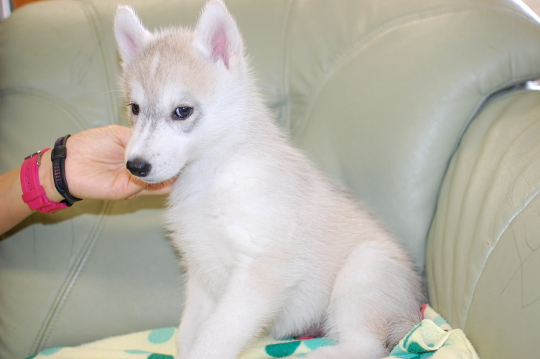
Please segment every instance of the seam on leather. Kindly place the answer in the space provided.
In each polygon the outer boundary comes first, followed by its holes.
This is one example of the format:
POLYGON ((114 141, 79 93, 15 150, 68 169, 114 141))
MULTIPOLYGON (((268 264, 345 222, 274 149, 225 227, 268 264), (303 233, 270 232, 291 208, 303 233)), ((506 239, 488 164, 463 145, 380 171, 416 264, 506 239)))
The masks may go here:
MULTIPOLYGON (((108 200, 104 205, 93 230, 80 253, 78 258, 74 262, 66 279, 61 287, 53 304, 40 330, 32 347, 32 351, 37 352, 43 349, 46 345, 51 335, 59 317, 70 294, 84 268, 100 233, 107 213, 109 213, 111 206, 108 200)), ((119 113, 116 104, 116 98, 111 94, 117 91, 115 83, 112 79, 112 68, 108 61, 103 45, 103 35, 100 31, 100 27, 97 20, 95 7, 89 1, 78 1, 86 18, 90 29, 93 33, 92 37, 99 52, 103 70, 104 81, 109 89, 107 93, 110 114, 109 123, 118 123, 119 113)), ((81 126, 82 130, 86 126, 81 126)))
POLYGON ((77 257, 73 262, 64 281, 61 286, 44 320, 31 348, 30 356, 44 349, 45 349, 52 333, 69 297, 79 278, 84 269, 86 263, 91 254, 104 226, 107 216, 110 212, 112 206, 110 201, 105 201, 93 227, 83 246, 79 252, 77 257))
MULTIPOLYGON (((469 317, 469 313, 470 309, 479 280, 483 273, 484 273, 486 264, 490 257, 492 252, 499 243, 500 239, 506 232, 510 228, 516 217, 520 215, 529 205, 533 200, 539 196, 540 192, 540 187, 537 190, 531 193, 529 197, 509 219, 506 224, 502 229, 493 242, 493 244, 488 250, 483 257, 482 265, 482 269, 478 273, 471 288, 470 296, 467 300, 466 310, 464 314, 463 318, 461 318, 462 326, 461 328, 465 328, 469 317)), ((522 134, 526 133, 529 127, 535 125, 533 124, 524 128, 510 143, 509 141, 508 147, 512 147, 512 144, 516 142, 522 135, 522 134)), ((500 168, 499 164, 503 159, 502 157, 497 165, 497 168, 500 168)), ((488 197, 488 193, 486 193, 486 197, 488 197)))
MULTIPOLYGON (((465 215, 464 206, 465 200, 473 190, 471 183, 475 174, 471 171, 468 175, 466 189, 462 195, 460 201, 461 205, 460 206, 458 223, 463 223, 463 218, 465 215)), ((459 322, 458 327, 463 329, 465 328, 466 320, 472 299, 477 284, 477 280, 471 287, 473 289, 467 292, 468 298, 465 298, 466 306, 466 314, 462 311, 458 311, 458 318, 459 322)), ((474 162, 471 168, 478 168, 477 164, 481 161, 486 150, 483 146, 477 153, 474 162)), ((478 200, 482 203, 481 208, 485 207, 485 203, 490 197, 489 191, 485 191, 484 196, 478 200)), ((476 225, 472 230, 472 238, 477 238, 478 225, 476 225)), ((494 241, 492 249, 498 242, 498 238, 494 241)), ((456 253, 459 251, 454 248, 452 253, 456 253)), ((459 238, 461 230, 456 234, 459 238)), ((455 178, 458 172, 454 172, 454 176, 455 178)), ((498 167, 502 158, 500 158, 497 167, 498 167)), ((455 273, 454 268, 451 273, 455 273)), ((456 246, 459 243, 454 242, 456 246)), ((484 266, 485 264, 485 257, 484 259, 484 266)), ((451 279, 455 281, 455 278, 451 279)))
POLYGON ((401 26, 421 20, 425 20, 439 16, 478 9, 498 12, 499 11, 510 13, 523 19, 530 25, 537 27, 538 24, 526 16, 512 9, 500 6, 470 5, 459 5, 451 6, 449 5, 437 8, 425 10, 414 14, 406 15, 388 22, 362 36, 354 43, 335 57, 334 64, 329 66, 329 70, 320 74, 307 98, 305 109, 303 118, 298 121, 296 125, 292 130, 295 137, 300 136, 305 130, 317 98, 325 84, 346 64, 354 58, 361 50, 369 45, 374 40, 396 29, 401 26))
MULTIPOLYGON (((460 161, 458 156, 462 155, 458 152, 459 148, 456 148, 456 150, 449 159, 447 167, 444 174, 443 181, 447 182, 447 188, 444 194, 447 198, 455 198, 457 193, 453 186, 458 175, 458 171, 456 169, 456 163, 460 161), (450 173, 450 170, 454 160, 454 167, 450 173), (447 177, 451 174, 451 178, 447 177)), ((461 204, 459 210, 459 216, 455 223, 461 223, 464 215, 465 215, 463 209, 464 198, 467 198, 472 188, 470 184, 472 179, 472 174, 468 173, 466 188, 465 192, 461 193, 459 201, 461 204)), ((467 313, 458 315, 458 319, 460 323, 455 323, 453 325, 464 329, 465 327, 468 316, 468 312, 474 296, 475 290, 478 281, 472 286, 467 308, 467 313)), ((486 256, 482 268, 484 268, 492 250, 495 248, 500 238, 511 224, 513 220, 513 217, 506 227, 502 230, 500 234, 493 242, 493 246, 486 256)), ((437 203, 437 208, 430 224, 428 239, 435 235, 433 226, 435 222, 435 218, 442 216, 439 212, 439 208, 437 203)), ((440 218, 439 226, 446 227, 449 222, 449 218, 452 212, 447 209, 444 212, 444 217, 440 218)), ((492 96, 490 96, 482 105, 470 122, 474 121, 474 117, 481 112, 487 103, 491 103, 492 96)), ((430 302, 436 306, 438 302, 436 290, 430 295, 430 302)), ((476 168, 481 156, 477 155, 471 168, 476 168)), ((489 192, 481 199, 483 204, 489 197, 489 192)), ((537 192, 530 201, 525 204, 522 210, 526 208, 529 202, 533 200, 538 194, 537 192)), ((525 93, 539 90, 520 90, 515 90, 525 93)), ((436 198, 439 199, 442 189, 442 185, 436 198)), ((516 93, 506 93, 506 95, 513 95, 516 93)), ((465 133, 470 124, 467 124, 467 128, 463 131, 465 133)), ((460 176, 462 181, 464 180, 462 173, 460 176)), ((461 236, 460 231, 455 236, 461 236)), ((432 260, 431 267, 436 260, 432 260)), ((497 95, 502 94, 502 92, 497 92, 497 95)), ((434 273, 433 268, 429 272, 434 273)), ((481 270, 479 278, 484 269, 481 270)), ((523 132, 522 133, 526 132, 526 128, 523 132)), ((426 265, 429 263, 426 260, 426 265)), ((428 272, 427 267, 425 272, 428 272)), ((474 234, 472 238, 476 237, 474 234)))
POLYGON ((85 129, 84 125, 79 119, 83 117, 76 111, 67 103, 59 99, 58 97, 52 96, 48 93, 43 91, 28 87, 11 87, 0 90, 0 97, 11 96, 22 96, 33 97, 48 103, 52 105, 56 108, 67 114, 68 116, 73 122, 81 130, 85 129))
MULTIPOLYGON (((540 73, 529 76, 519 79, 510 81, 498 87, 490 93, 485 95, 477 104, 463 125, 460 133, 456 140, 456 143, 452 151, 449 156, 443 172, 441 183, 437 191, 436 197, 435 210, 427 230, 426 247, 429 240, 434 222, 437 215, 438 204, 443 183, 445 180, 451 165, 453 159, 459 150, 463 137, 472 123, 485 107, 490 104, 494 97, 505 94, 509 94, 514 91, 539 91, 537 90, 523 90, 519 85, 536 78, 540 78, 540 73)), ((447 223, 447 219, 445 218, 443 223, 447 223)), ((448 211, 445 215, 449 215, 448 211)))
POLYGON ((118 92, 117 83, 111 79, 115 76, 112 76, 112 67, 107 58, 106 53, 104 50, 103 42, 104 36, 102 32, 100 31, 101 27, 97 18, 95 5, 87 0, 79 1, 84 14, 85 14, 87 21, 91 25, 89 28, 93 33, 92 39, 94 40, 99 53, 103 70, 104 81, 109 89, 107 93, 108 102, 110 107, 108 111, 111 115, 109 119, 109 124, 118 124, 120 116, 118 112, 116 97, 111 94, 118 92))
MULTIPOLYGON (((456 153, 463 137, 470 125, 474 120, 491 101, 497 96, 508 94, 515 91, 525 89, 526 85, 526 82, 540 78, 540 72, 510 80, 486 93, 479 101, 469 117, 464 123, 461 131, 458 137, 454 148, 451 157, 456 153)), ((539 91, 537 90, 526 90, 529 91, 539 91)))
POLYGON ((540 190, 537 190, 531 198, 527 202, 523 204, 522 208, 518 209, 520 210, 514 214, 503 229, 499 234, 494 242, 493 246, 488 251, 485 256, 480 274, 475 281, 473 288, 464 318, 462 328, 465 328, 469 314, 471 304, 473 299, 479 279, 482 275, 485 269, 485 266, 492 252, 498 244, 500 239, 512 224, 517 216, 522 213, 535 198, 540 194, 540 190))
POLYGON ((293 19, 295 15, 298 1, 294 0, 289 0, 287 4, 283 29, 282 66, 280 83, 282 100, 285 100, 280 116, 280 120, 282 127, 290 133, 291 131, 291 111, 290 88, 290 78, 289 74, 290 68, 290 55, 291 37, 290 35, 292 27, 293 19))

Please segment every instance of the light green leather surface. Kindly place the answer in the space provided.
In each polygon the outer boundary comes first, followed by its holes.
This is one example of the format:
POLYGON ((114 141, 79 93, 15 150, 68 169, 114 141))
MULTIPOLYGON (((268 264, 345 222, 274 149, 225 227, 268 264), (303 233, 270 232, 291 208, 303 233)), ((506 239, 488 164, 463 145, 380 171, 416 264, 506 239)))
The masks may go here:
MULTIPOLYGON (((500 0, 301 0, 227 0, 227 4, 238 21, 268 104, 296 143, 325 171, 347 185, 375 211, 412 251, 421 267, 425 259, 425 244, 446 169, 463 132, 489 95, 525 80, 540 77, 540 25, 515 2, 500 0)), ((22 358, 46 347, 72 345, 112 335, 177 324, 181 309, 181 274, 174 251, 169 246, 159 220, 165 198, 159 197, 123 202, 84 201, 55 215, 34 215, 0 241, 0 358, 22 358)), ((0 172, 17 167, 26 155, 52 144, 57 137, 83 129, 114 123, 124 124, 124 102, 117 82, 120 68, 112 31, 112 19, 118 0, 96 0, 88 1, 46 1, 23 7, 0 25, 0 172)), ((129 0, 149 28, 183 24, 193 25, 204 0, 129 0)), ((440 298, 455 297, 452 277, 453 260, 439 254, 440 272, 430 271, 432 295, 454 324, 474 324, 472 309, 476 299, 443 302, 440 298)), ((437 254, 453 242, 438 244, 447 233, 436 235, 432 232, 430 253, 437 254)), ((469 271, 471 278, 483 284, 482 272, 469 271)), ((481 349, 488 339, 472 336, 481 349)), ((470 266, 483 266, 480 258, 470 266)), ((468 253, 456 252, 456 259, 468 253)))
POLYGON ((455 326, 462 327, 483 358, 537 358, 539 349, 538 336, 540 332, 540 219, 540 95, 540 91, 513 94, 489 104, 474 121, 466 133, 458 151, 453 159, 441 191, 437 212, 430 235, 427 260, 431 304, 455 326))
POLYGON ((539 76, 539 64, 527 60, 540 56, 539 28, 508 2, 486 1, 364 1, 332 2, 322 1, 292 2, 286 49, 290 60, 285 64, 288 77, 286 91, 292 96, 283 109, 283 117, 297 143, 325 170, 343 182, 372 207, 410 247, 421 266, 424 262, 424 248, 440 185, 448 161, 462 131, 484 99, 493 92, 523 78, 539 76))

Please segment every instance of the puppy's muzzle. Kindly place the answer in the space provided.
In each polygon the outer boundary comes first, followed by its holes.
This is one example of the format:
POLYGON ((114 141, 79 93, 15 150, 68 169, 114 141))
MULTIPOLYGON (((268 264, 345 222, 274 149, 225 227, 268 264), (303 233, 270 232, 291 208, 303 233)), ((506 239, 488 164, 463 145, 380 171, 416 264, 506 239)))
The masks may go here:
POLYGON ((135 176, 140 177, 146 177, 150 172, 151 168, 151 164, 144 160, 140 158, 136 158, 132 160, 128 160, 126 164, 127 169, 135 176))

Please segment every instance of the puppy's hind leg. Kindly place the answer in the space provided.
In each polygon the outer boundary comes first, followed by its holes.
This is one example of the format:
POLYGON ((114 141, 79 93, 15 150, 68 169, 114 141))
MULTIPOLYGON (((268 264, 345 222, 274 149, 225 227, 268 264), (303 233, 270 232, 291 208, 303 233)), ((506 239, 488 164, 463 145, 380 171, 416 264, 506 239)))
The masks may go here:
POLYGON ((396 243, 389 241, 368 241, 359 243, 350 254, 337 276, 335 281, 327 320, 328 336, 336 342, 336 346, 322 347, 308 355, 309 359, 370 359, 382 358, 388 355, 387 340, 388 330, 395 318, 418 312, 422 294, 420 281, 407 256, 396 243))

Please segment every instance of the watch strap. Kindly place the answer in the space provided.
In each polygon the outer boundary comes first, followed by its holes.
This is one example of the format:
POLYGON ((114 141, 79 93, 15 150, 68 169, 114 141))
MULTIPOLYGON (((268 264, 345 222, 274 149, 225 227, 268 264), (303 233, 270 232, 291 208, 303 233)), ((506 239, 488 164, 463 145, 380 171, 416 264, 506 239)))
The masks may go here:
POLYGON ((70 136, 69 134, 65 136, 58 138, 55 143, 53 150, 51 152, 51 158, 53 169, 53 173, 54 183, 57 190, 65 199, 68 206, 71 206, 74 202, 82 200, 79 198, 75 197, 70 194, 65 174, 65 161, 67 154, 66 142, 70 136))
POLYGON ((41 154, 51 148, 47 148, 26 157, 21 168, 20 175, 21 185, 23 193, 22 198, 25 203, 33 210, 38 210, 44 213, 53 213, 67 207, 67 204, 63 202, 58 203, 50 201, 47 197, 44 188, 40 185, 39 178, 39 167, 41 163, 41 154))

